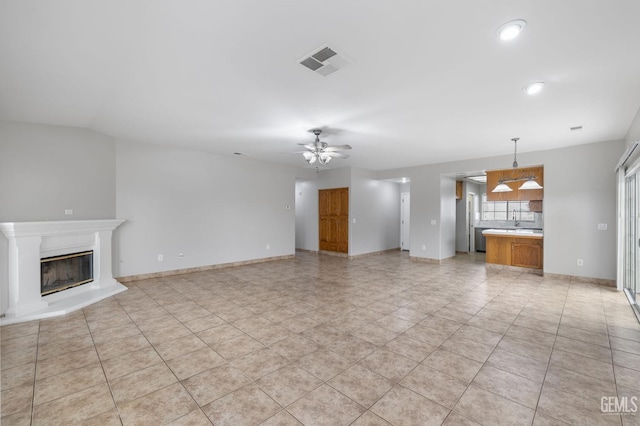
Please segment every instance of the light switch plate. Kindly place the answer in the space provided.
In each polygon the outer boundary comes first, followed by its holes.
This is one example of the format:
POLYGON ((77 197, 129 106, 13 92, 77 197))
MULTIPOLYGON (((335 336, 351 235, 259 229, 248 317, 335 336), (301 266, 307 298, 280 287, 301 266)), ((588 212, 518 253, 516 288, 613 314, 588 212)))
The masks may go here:
POLYGON ((436 225, 436 223, 437 223, 435 219, 432 219, 430 223, 432 224, 430 225, 436 225))
POLYGON ((604 231, 602 230, 606 230, 608 229, 608 225, 605 223, 597 223, 599 224, 597 226, 598 230, 604 231))

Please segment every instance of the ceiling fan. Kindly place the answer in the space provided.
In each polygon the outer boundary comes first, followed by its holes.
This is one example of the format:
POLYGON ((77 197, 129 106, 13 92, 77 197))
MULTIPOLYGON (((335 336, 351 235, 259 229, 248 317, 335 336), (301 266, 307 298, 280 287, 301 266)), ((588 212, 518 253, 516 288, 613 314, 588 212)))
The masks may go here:
POLYGON ((320 129, 314 129, 311 131, 315 134, 316 138, 314 142, 309 144, 299 143, 299 144, 307 149, 307 151, 300 151, 296 153, 302 153, 306 161, 311 165, 316 165, 316 169, 318 169, 318 165, 326 165, 330 162, 332 158, 341 158, 345 159, 349 157, 349 155, 339 152, 340 151, 353 149, 348 145, 329 146, 326 142, 320 141, 319 136, 323 131, 320 129))

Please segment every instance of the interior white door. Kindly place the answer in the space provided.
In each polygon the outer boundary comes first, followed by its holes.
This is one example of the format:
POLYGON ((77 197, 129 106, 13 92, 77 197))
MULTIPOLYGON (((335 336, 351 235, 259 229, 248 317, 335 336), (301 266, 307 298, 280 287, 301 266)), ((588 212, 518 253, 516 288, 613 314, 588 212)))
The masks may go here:
POLYGON ((401 193, 401 250, 410 250, 410 193, 401 193))
POLYGON ((474 225, 475 209, 475 193, 468 193, 467 200, 468 200, 467 207, 467 222, 468 252, 475 252, 475 229, 474 225))

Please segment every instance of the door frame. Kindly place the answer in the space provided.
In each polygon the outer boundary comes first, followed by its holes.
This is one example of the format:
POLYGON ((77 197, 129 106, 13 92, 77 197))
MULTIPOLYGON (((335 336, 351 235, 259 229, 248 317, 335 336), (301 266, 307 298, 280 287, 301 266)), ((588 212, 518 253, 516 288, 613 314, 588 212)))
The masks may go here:
POLYGON ((400 194, 401 204, 400 218, 401 222, 400 227, 400 245, 401 251, 410 251, 410 196, 410 192, 404 192, 400 194), (409 236, 408 237, 407 243, 405 246, 405 235, 409 236), (406 198, 409 202, 405 203, 406 198), (409 228, 405 232, 405 228, 409 228), (407 203, 409 207, 407 210, 407 203))
POLYGON ((637 141, 627 149, 616 169, 618 182, 617 201, 617 215, 618 219, 617 228, 617 279, 616 286, 618 290, 623 290, 639 322, 640 320, 640 307, 638 303, 638 288, 640 284, 640 271, 638 265, 640 261, 640 156, 636 155, 631 161, 633 151, 639 146, 637 141), (627 181, 633 176, 635 187, 631 197, 627 181), (635 209, 630 209, 629 202, 633 203, 635 209), (636 217, 631 217, 630 210, 634 212, 636 217), (632 245, 635 250, 629 250, 632 245))
POLYGON ((350 228, 349 224, 350 210, 350 192, 348 187, 343 187, 339 188, 327 188, 318 190, 318 242, 319 252, 340 253, 348 256, 350 252, 350 228), (329 208, 325 215, 322 213, 324 208, 329 208), (339 202, 334 203, 337 195, 339 202), (326 235, 329 239, 322 239, 326 235), (323 197, 327 200, 323 203, 323 197))
POLYGON ((475 200, 476 194, 473 192, 467 192, 466 213, 466 227, 468 247, 468 252, 470 253, 475 252, 475 228, 474 224, 475 206, 475 200))

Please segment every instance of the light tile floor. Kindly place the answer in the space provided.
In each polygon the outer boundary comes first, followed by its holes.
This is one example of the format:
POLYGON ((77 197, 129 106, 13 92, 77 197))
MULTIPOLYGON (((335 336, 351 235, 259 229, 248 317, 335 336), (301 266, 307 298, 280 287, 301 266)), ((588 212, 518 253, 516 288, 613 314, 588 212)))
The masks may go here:
POLYGON ((1 330, 2 424, 179 425, 440 425, 481 425, 640 424, 640 416, 602 413, 601 397, 634 397, 640 394, 640 328, 623 294, 611 288, 506 271, 486 271, 482 256, 459 255, 442 266, 410 261, 406 253, 393 253, 351 260, 299 252, 294 259, 135 282, 128 291, 64 317, 5 326, 1 330))

